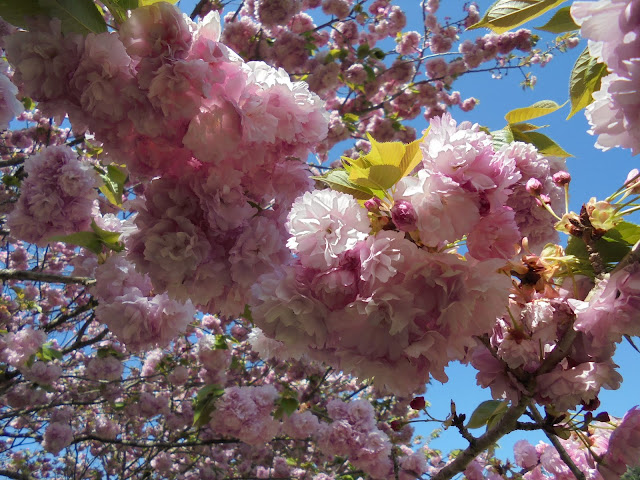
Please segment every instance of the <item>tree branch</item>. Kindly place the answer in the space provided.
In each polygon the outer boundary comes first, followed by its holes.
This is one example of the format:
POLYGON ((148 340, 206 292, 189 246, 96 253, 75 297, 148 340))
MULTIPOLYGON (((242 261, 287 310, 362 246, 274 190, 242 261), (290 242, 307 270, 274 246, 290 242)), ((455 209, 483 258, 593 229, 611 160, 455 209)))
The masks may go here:
POLYGON ((18 157, 8 160, 0 161, 0 168, 5 168, 7 167, 20 165, 24 163, 25 159, 26 158, 19 158, 18 157))
POLYGON ((109 444, 121 445, 142 448, 163 448, 167 449, 172 448, 191 447, 204 446, 218 444, 229 444, 240 443, 239 440, 227 439, 213 439, 194 442, 167 442, 163 441, 153 442, 140 442, 112 439, 99 437, 95 435, 84 435, 73 440, 72 445, 86 441, 96 441, 109 444))
POLYGON ((45 332, 49 332, 53 330, 59 326, 65 323, 69 320, 96 307, 99 303, 92 297, 87 303, 78 307, 71 312, 64 314, 58 316, 51 322, 47 324, 43 328, 45 332))
POLYGON ((34 271, 28 270, 0 269, 0 280, 18 280, 37 281, 50 283, 71 284, 81 284, 87 286, 95 284, 96 280, 88 277, 79 277, 60 275, 34 271))
POLYGON ((501 438, 515 429, 518 419, 526 410, 531 397, 522 397, 519 403, 510 407, 494 428, 477 438, 475 442, 462 452, 450 463, 445 466, 437 473, 431 477, 431 480, 447 480, 464 471, 474 458, 495 443, 501 438))
POLYGON ((0 476, 2 476, 6 477, 10 479, 21 480, 31 480, 29 476, 21 473, 3 469, 0 469, 0 476))
MULTIPOLYGON (((552 443, 561 458, 578 480, 586 480, 584 473, 580 471, 557 438, 554 434, 542 428, 550 442, 552 443)), ((534 419, 538 424, 543 425, 544 421, 539 411, 534 407, 530 407, 529 411, 534 419)))

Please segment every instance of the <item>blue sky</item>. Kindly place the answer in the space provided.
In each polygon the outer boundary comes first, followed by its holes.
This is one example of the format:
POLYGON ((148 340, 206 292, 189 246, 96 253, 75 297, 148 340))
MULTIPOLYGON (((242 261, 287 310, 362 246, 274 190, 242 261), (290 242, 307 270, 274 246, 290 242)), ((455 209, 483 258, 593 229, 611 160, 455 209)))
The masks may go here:
MULTIPOLYGON (((520 84, 523 75, 513 69, 501 79, 493 79, 491 73, 478 73, 461 77, 453 86, 465 98, 473 96, 480 100, 480 104, 468 114, 455 109, 451 112, 458 122, 465 120, 479 123, 493 130, 502 128, 505 124, 504 116, 509 110, 530 105, 538 101, 549 99, 561 104, 567 100, 569 76, 574 62, 586 45, 586 41, 582 41, 578 47, 565 53, 555 53, 554 58, 546 67, 533 67, 533 73, 538 79, 534 89, 523 90, 520 84)), ((542 131, 575 156, 567 161, 568 169, 572 176, 570 208, 575 211, 592 196, 603 199, 617 189, 625 180, 629 170, 638 166, 638 158, 633 158, 629 150, 614 149, 604 153, 594 147, 595 138, 587 133, 588 124, 582 111, 567 121, 568 105, 557 112, 537 120, 538 124, 550 126, 542 131)), ((448 370, 450 380, 445 386, 435 382, 428 387, 426 397, 432 404, 431 413, 435 418, 445 418, 449 412, 452 398, 456 403, 458 412, 470 414, 480 402, 491 398, 490 392, 475 385, 475 371, 471 368, 453 364, 448 370)), ((613 415, 621 416, 640 401, 640 378, 634 370, 640 356, 625 342, 619 347, 615 360, 620 366, 620 372, 625 380, 619 391, 604 391, 601 395, 602 409, 613 415)), ((418 0, 395 1, 407 10, 409 22, 408 30, 422 31, 418 0)), ((454 448, 464 448, 465 443, 456 432, 449 430, 430 445, 445 451, 454 448)), ((439 18, 448 13, 454 19, 459 19, 463 2, 443 0, 439 18)), ((510 456, 513 443, 525 435, 517 431, 500 442, 503 448, 501 456, 510 456)), ((416 424, 416 432, 427 437, 439 424, 416 424)), ((534 30, 542 37, 538 45, 542 49, 555 36, 534 30)), ((180 1, 180 7, 189 14, 196 1, 180 1)), ((489 32, 482 28, 465 34, 465 38, 472 38, 489 32)), ((483 15, 492 2, 487 0, 478 0, 480 11, 483 15)), ((533 22, 528 28, 545 24, 551 12, 533 22)), ((525 436, 533 443, 545 437, 534 432, 525 436)), ((427 126, 424 120, 418 120, 414 125, 419 131, 427 126)), ((235 10, 239 3, 235 2, 227 8, 235 10)), ((336 159, 341 152, 335 152, 336 159)))

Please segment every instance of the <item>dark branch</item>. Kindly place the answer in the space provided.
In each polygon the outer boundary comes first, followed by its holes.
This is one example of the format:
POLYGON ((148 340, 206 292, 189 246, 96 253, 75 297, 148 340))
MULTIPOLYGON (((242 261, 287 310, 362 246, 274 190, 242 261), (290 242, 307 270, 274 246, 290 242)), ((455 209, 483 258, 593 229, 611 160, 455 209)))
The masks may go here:
POLYGON ((9 269, 0 269, 0 280, 18 280, 37 281, 49 283, 72 284, 92 285, 96 283, 95 279, 85 277, 79 277, 60 275, 34 271, 29 271, 9 269))

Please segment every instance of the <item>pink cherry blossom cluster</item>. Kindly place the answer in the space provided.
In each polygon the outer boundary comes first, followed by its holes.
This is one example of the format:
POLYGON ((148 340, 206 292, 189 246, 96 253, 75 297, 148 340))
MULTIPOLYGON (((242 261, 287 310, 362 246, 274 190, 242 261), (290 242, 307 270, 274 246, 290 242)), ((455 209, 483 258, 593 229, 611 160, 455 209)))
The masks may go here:
MULTIPOLYGON (((572 433, 567 439, 558 438, 559 442, 575 467, 589 479, 598 480, 617 480, 631 467, 639 466, 640 440, 639 431, 640 411, 639 407, 634 407, 621 419, 611 419, 605 422, 593 422, 584 431, 572 433)), ((542 441, 534 446, 526 440, 520 440, 514 446, 515 464, 523 469, 523 479, 528 480, 567 479, 572 480, 576 477, 561 457, 557 449, 542 441)), ((488 478, 493 478, 491 465, 478 456, 464 473, 471 480, 482 480, 488 478)))
POLYGON ((492 396, 497 399, 507 399, 517 402, 523 394, 532 395, 540 405, 552 405, 558 411, 566 411, 580 405, 590 410, 599 406, 598 394, 601 388, 618 389, 622 380, 611 358, 615 350, 613 343, 601 344, 594 334, 579 332, 570 351, 564 360, 553 367, 550 371, 538 372, 545 360, 556 348, 561 339, 573 328, 574 313, 566 300, 540 298, 520 306, 512 301, 507 315, 497 321, 491 337, 491 345, 495 353, 482 346, 474 350, 471 360, 472 365, 478 370, 477 379, 480 385, 491 388, 492 396), (528 375, 537 375, 534 392, 525 385, 528 375))
POLYGON ((331 400, 327 406, 328 413, 333 422, 321 429, 319 436, 318 445, 329 455, 343 456, 347 455, 354 466, 361 469, 373 479, 386 479, 393 477, 393 463, 389 457, 392 446, 388 438, 376 425, 373 408, 369 402, 362 400, 356 400, 349 403, 345 403, 339 400, 331 400))
POLYGON ((180 334, 185 332, 189 323, 194 320, 196 311, 189 299, 184 303, 169 298, 167 294, 153 295, 151 283, 148 276, 136 272, 132 263, 120 255, 112 255, 102 264, 97 267, 95 273, 96 280, 95 295, 99 302, 96 312, 97 318, 106 324, 113 333, 132 351, 146 350, 156 345, 165 346, 180 334))
POLYGON ((229 387, 216 403, 216 409, 210 423, 211 429, 218 434, 230 436, 251 445, 257 445, 266 443, 275 437, 279 431, 280 425, 270 414, 274 408, 274 403, 278 396, 277 390, 270 384, 256 387, 229 387))
POLYGON ((89 229, 94 202, 97 197, 97 175, 91 165, 79 158, 71 148, 63 146, 53 146, 44 149, 39 153, 28 158, 25 162, 24 169, 28 176, 22 184, 19 200, 8 218, 8 225, 14 237, 39 245, 45 245, 51 236, 68 234, 89 229))
POLYGON ((530 246, 540 249, 542 241, 554 239, 553 217, 544 210, 538 223, 529 219, 533 210, 542 210, 522 183, 537 175, 554 196, 558 189, 551 179, 551 163, 527 145, 518 143, 495 152, 489 136, 470 124, 458 125, 447 115, 435 120, 421 146, 423 158, 418 174, 402 178, 394 189, 391 209, 375 198, 365 203, 370 213, 348 194, 326 189, 307 193, 295 200, 286 223, 290 236, 287 245, 297 257, 294 263, 262 277, 253 289, 252 313, 256 323, 268 337, 284 342, 294 356, 302 353, 363 377, 375 377, 377 384, 408 393, 431 376, 446 382, 445 367, 451 360, 463 360, 475 341, 473 337, 489 332, 507 304, 508 276, 498 272, 505 260, 514 256, 523 236, 519 228, 539 235, 530 246), (450 244, 466 236, 469 253, 466 260, 448 250, 450 244), (530 224, 520 223, 509 203, 519 206, 519 212, 530 224), (372 222, 384 229, 372 230, 372 222))
POLYGON ((592 57, 606 64, 610 73, 602 79, 600 90, 593 94, 594 102, 587 107, 586 115, 592 128, 591 133, 598 136, 596 146, 604 150, 616 147, 629 148, 635 156, 640 150, 640 64, 640 20, 638 0, 601 0, 596 2, 575 2, 571 8, 571 15, 581 28, 581 35, 589 40, 589 51, 592 57))
POLYGON ((464 56, 448 62, 440 57, 423 62, 419 59, 429 48, 435 54, 449 52, 459 40, 459 34, 465 26, 469 26, 480 20, 476 4, 465 4, 463 20, 441 23, 435 15, 439 6, 436 1, 424 5, 426 21, 423 34, 416 31, 402 32, 406 25, 406 12, 389 0, 375 0, 367 4, 344 0, 308 2, 278 1, 247 2, 236 12, 231 12, 225 17, 226 25, 222 40, 247 60, 258 59, 304 77, 311 89, 326 100, 327 110, 359 116, 358 121, 346 125, 342 118, 334 118, 329 127, 329 134, 319 151, 323 159, 336 143, 350 137, 364 137, 367 131, 380 141, 398 140, 408 142, 415 139, 415 129, 398 122, 417 117, 422 109, 427 120, 441 115, 449 108, 457 105, 464 111, 470 111, 477 104, 474 98, 463 99, 458 91, 448 91, 456 78, 486 62, 494 61, 502 65, 515 50, 530 52, 535 42, 528 30, 520 30, 499 35, 488 35, 473 42, 465 41, 458 47, 464 56), (319 26, 304 9, 321 7, 325 14, 334 15, 329 21, 319 26), (398 43, 394 52, 388 52, 384 42, 390 39, 398 43))
MULTIPOLYGON (((283 234, 283 214, 296 196, 311 186, 301 161, 327 133, 327 115, 319 98, 308 91, 304 83, 292 83, 286 73, 257 62, 246 63, 219 41, 220 27, 217 14, 212 13, 197 26, 167 2, 136 9, 116 33, 90 34, 85 38, 60 34, 54 21, 49 31, 20 32, 8 38, 6 48, 23 91, 38 101, 45 112, 61 115, 68 111, 74 129, 90 128, 103 143, 110 157, 126 164, 131 173, 142 179, 161 175, 146 186, 135 222, 139 230, 128 236, 130 255, 140 270, 149 275, 156 290, 184 301, 191 299, 206 310, 232 315, 241 314, 248 299, 248 290, 256 275, 267 272, 286 258, 283 234), (43 43, 49 46, 43 57, 43 43)), ((166 302, 152 305, 127 299, 131 315, 140 315, 141 309, 166 310, 166 302)), ((23 191, 25 201, 35 202, 28 191, 23 191)), ((68 206, 56 205, 57 211, 69 211, 68 206)))

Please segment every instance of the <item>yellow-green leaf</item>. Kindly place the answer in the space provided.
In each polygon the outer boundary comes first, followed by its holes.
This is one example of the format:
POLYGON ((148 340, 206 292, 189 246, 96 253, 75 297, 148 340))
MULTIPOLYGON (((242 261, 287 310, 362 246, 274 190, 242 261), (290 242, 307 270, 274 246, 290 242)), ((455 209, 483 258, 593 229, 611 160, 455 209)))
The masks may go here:
POLYGON ((139 6, 146 6, 165 1, 169 3, 173 4, 177 3, 178 0, 138 0, 139 2, 139 6))
POLYGON ((410 143, 405 146, 405 151, 400 163, 399 167, 401 171, 401 178, 408 175, 419 165, 422 160, 422 153, 420 149, 420 145, 425 137, 423 137, 410 143))
POLYGON ((379 190, 388 190, 402 178, 402 172, 399 167, 392 165, 373 165, 366 168, 362 168, 358 166, 354 166, 349 173, 349 180, 353 183, 370 189, 379 190))
POLYGON ((509 126, 511 129, 515 129, 524 132, 537 130, 543 128, 547 127, 550 125, 539 126, 529 123, 525 122, 521 122, 521 123, 510 124, 509 126))
POLYGON ((593 102, 592 93, 600 90, 602 78, 609 73, 604 63, 598 63, 596 59, 591 56, 586 47, 575 63, 570 76, 569 87, 571 110, 567 118, 568 119, 593 102))
POLYGON ((577 30, 580 28, 574 21, 570 14, 570 5, 557 10, 551 19, 544 25, 540 27, 536 27, 536 29, 546 31, 552 33, 562 33, 577 30))
POLYGON ((515 109, 507 113, 505 116, 506 121, 510 124, 523 122, 549 114, 554 112, 563 107, 564 105, 559 105, 555 102, 550 100, 544 100, 534 103, 532 106, 515 109))
POLYGON ((350 182, 370 189, 384 191, 390 189, 402 178, 410 173, 420 162, 421 158, 419 146, 422 138, 406 145, 401 142, 378 142, 369 135, 369 140, 371 144, 371 152, 357 159, 344 158, 345 169, 348 173, 350 182))
POLYGON ((106 6, 114 17, 116 23, 120 24, 124 22, 127 18, 127 10, 133 10, 138 8, 139 4, 138 0, 103 0, 104 5, 106 6))
POLYGON ((384 193, 381 197, 370 189, 362 186, 356 185, 349 181, 349 175, 344 169, 335 169, 322 176, 311 177, 313 179, 324 183, 334 190, 352 195, 356 200, 367 200, 375 196, 379 196, 379 198, 384 198, 384 193))
POLYGON ((481 21, 468 28, 473 29, 483 27, 489 28, 499 34, 506 32, 523 24, 541 15, 547 11, 561 4, 567 0, 497 0, 489 9, 481 21))
POLYGON ((493 400, 488 400, 481 403, 474 411, 471 416, 467 425, 467 429, 473 429, 480 428, 485 425, 495 415, 502 411, 506 406, 507 401, 493 400))
POLYGON ((531 131, 527 132, 523 132, 516 130, 512 130, 513 136, 515 141, 520 141, 534 145, 540 154, 546 156, 552 156, 565 158, 573 156, 560 147, 557 143, 547 136, 538 132, 531 131))

